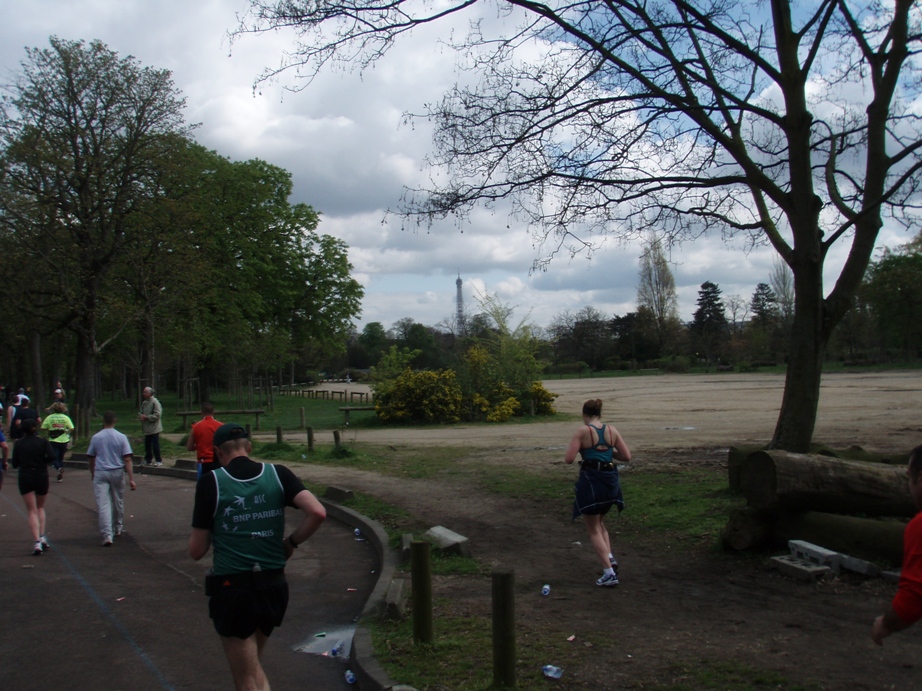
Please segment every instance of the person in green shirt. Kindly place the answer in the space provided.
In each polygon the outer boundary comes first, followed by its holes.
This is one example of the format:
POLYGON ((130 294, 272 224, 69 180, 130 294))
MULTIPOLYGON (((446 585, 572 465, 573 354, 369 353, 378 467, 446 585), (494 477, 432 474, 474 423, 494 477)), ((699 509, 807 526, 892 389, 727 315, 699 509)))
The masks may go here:
POLYGON ((213 575, 207 577, 206 590, 210 596, 209 613, 224 648, 237 689, 269 689, 269 683, 261 663, 261 653, 274 628, 281 625, 290 596, 283 568, 295 549, 318 530, 327 516, 324 506, 287 467, 255 462, 248 457, 252 450, 247 431, 237 423, 226 423, 217 428, 213 438, 215 469, 203 474, 197 482, 188 554, 195 560, 201 560, 213 546, 213 575), (285 537, 285 507, 294 507, 302 512, 297 528, 285 537))
POLYGON ((71 439, 71 434, 74 430, 74 424, 67 414, 68 408, 63 402, 57 401, 50 406, 51 414, 42 421, 41 429, 48 431, 49 440, 56 456, 53 464, 57 471, 57 482, 63 482, 63 460, 71 439))

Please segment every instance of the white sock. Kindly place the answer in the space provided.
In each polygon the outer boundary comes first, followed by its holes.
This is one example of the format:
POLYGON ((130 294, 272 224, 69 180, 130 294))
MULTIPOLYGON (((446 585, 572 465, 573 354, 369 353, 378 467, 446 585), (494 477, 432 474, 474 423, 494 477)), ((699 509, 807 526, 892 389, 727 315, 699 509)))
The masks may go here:
POLYGON ((609 553, 608 557, 609 559, 609 561, 615 561, 615 559, 612 553, 609 553))
POLYGON ((604 569, 604 574, 607 575, 614 575, 614 570, 610 567, 604 569))

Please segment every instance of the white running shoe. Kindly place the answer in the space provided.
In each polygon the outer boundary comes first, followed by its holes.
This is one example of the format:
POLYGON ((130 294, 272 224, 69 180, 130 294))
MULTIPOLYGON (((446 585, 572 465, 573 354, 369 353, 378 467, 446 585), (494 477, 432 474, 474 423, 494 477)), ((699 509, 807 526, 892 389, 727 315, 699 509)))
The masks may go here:
POLYGON ((607 587, 611 587, 619 585, 619 581, 617 575, 613 574, 603 574, 596 582, 596 586, 607 587))

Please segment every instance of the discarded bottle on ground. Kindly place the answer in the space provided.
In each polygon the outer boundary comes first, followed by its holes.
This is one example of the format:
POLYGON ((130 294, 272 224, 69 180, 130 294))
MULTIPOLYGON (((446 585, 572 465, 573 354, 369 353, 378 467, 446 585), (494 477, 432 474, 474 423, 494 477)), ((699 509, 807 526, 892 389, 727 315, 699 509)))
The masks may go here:
POLYGON ((361 531, 359 528, 355 528, 354 531, 354 535, 357 537, 361 536, 361 531))
POLYGON ((335 644, 331 650, 331 656, 335 657, 340 655, 343 649, 344 645, 344 640, 340 639, 335 644))
POLYGON ((545 677, 555 679, 560 679, 562 675, 563 671, 560 667, 558 667, 551 665, 545 665, 543 668, 543 673, 545 677))
POLYGON ((546 596, 549 594, 550 590, 550 585, 546 584, 542 587, 541 591, 542 595, 546 596))
POLYGON ((355 674, 350 670, 346 670, 345 675, 345 679, 348 684, 354 684, 356 680, 355 674))

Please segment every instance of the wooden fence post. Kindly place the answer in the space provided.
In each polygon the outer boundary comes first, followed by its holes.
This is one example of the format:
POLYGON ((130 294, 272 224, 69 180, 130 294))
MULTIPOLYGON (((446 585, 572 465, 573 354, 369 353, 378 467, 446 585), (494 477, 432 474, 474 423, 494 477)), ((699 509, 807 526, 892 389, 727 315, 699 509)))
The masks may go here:
POLYGON ((411 572, 412 594, 413 634, 415 643, 431 644, 434 640, 432 612, 432 594, 430 548, 430 543, 423 541, 412 541, 411 546, 411 572))
POLYGON ((516 648, 514 586, 514 571, 493 571, 492 576, 492 624, 493 646, 493 684, 497 687, 516 687, 516 648))

